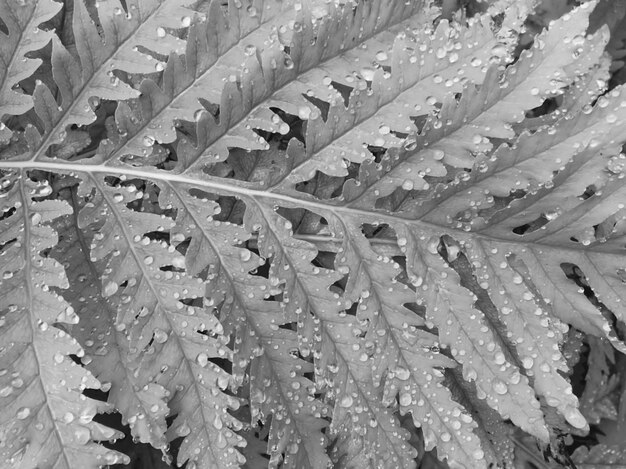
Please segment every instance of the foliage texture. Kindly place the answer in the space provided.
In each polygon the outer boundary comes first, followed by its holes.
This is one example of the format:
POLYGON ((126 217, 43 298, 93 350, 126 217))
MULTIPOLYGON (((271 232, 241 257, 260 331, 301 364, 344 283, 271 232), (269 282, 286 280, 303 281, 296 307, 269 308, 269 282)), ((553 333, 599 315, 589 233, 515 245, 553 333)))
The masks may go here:
POLYGON ((626 443, 601 434, 626 431, 625 329, 626 271, 626 94, 623 83, 624 1, 555 2, 523 1, 436 2, 429 0, 72 0, 0 0, 0 467, 86 469, 131 462, 132 454, 114 441, 125 438, 159 453, 165 466, 193 469, 260 468, 422 468, 626 467, 626 443), (103 414, 120 415, 118 425, 103 414))

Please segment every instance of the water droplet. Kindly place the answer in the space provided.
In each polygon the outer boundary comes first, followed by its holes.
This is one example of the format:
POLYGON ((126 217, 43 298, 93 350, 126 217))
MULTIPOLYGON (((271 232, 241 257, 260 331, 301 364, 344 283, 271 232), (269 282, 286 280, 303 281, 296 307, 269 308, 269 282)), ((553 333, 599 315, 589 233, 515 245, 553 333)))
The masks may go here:
POLYGON ((373 68, 367 67, 365 67, 360 70, 360 72, 363 78, 367 81, 373 81, 375 74, 375 72, 373 68))
POLYGON ((393 370, 395 376, 399 379, 404 381, 405 380, 409 379, 410 375, 410 371, 406 368, 402 367, 398 367, 393 370))
POLYGON ((105 285, 102 292, 103 297, 109 297, 111 296, 117 292, 119 287, 118 287, 117 283, 113 282, 114 281, 110 281, 105 284, 105 285))
POLYGON ((376 53, 376 57, 375 55, 377 61, 384 61, 388 59, 388 55, 387 52, 383 51, 380 51, 376 53))
POLYGON ((401 393, 399 397, 399 401, 400 405, 405 406, 409 406, 412 402, 412 397, 410 393, 401 393))
POLYGON ((90 430, 87 428, 83 426, 77 426, 74 431, 74 437, 77 443, 83 445, 87 444, 91 438, 90 430))
POLYGON ((39 224, 42 220, 42 216, 40 213, 36 212, 30 215, 30 220, 32 225, 34 226, 39 224))
POLYGON ((30 408, 26 407, 22 407, 17 411, 16 416, 16 418, 20 420, 24 420, 30 416, 31 412, 30 408))
POLYGON ((619 154, 621 155, 611 157, 607 163, 607 169, 611 172, 615 174, 619 174, 623 172, 626 167, 626 156, 619 154))
POLYGON ((480 460, 484 458, 484 453, 482 450, 478 449, 472 455, 476 460, 480 460))
POLYGON ((508 386, 502 381, 498 379, 495 379, 492 384, 492 387, 494 391, 498 394, 503 395, 507 393, 508 391, 508 386))
POLYGON ((212 424, 215 429, 219 430, 223 428, 223 424, 222 420, 219 415, 215 415, 215 417, 213 420, 212 424))
POLYGON ((168 339, 168 333, 161 329, 157 328, 154 331, 154 340, 158 343, 165 343, 168 339))
POLYGON ((191 430, 188 424, 186 422, 177 427, 176 432, 179 436, 186 436, 190 434, 191 430))
POLYGON ((218 432, 218 437, 216 441, 216 446, 220 448, 224 448, 226 447, 228 443, 226 438, 222 432, 218 432))
POLYGON ((156 30, 157 37, 162 38, 163 38, 166 36, 166 32, 164 28, 160 27, 159 26, 156 30))
POLYGON ((347 408, 351 407, 353 403, 353 399, 350 395, 346 395, 340 400, 339 405, 340 407, 347 408))
POLYGON ((203 352, 202 352, 198 354, 196 360, 198 364, 202 367, 206 367, 209 361, 209 358, 207 354, 203 352))
POLYGON ((507 51, 506 47, 502 44, 498 44, 492 48, 491 53, 492 55, 500 57, 504 56, 507 52, 507 51))
POLYGON ((53 191, 52 187, 50 185, 46 184, 46 185, 39 187, 36 192, 36 195, 40 197, 44 197, 50 195, 53 191))

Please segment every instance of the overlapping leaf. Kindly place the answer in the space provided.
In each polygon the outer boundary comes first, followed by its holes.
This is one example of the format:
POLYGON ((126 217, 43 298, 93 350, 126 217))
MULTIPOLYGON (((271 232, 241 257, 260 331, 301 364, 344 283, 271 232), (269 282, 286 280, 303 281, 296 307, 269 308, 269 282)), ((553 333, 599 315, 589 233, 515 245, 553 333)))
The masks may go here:
POLYGON ((0 458, 5 467, 35 467, 43 465, 71 469, 78 466, 96 468, 103 464, 113 464, 128 460, 126 456, 99 445, 95 441, 119 438, 119 432, 93 421, 94 414, 112 409, 107 404, 80 395, 85 388, 99 388, 100 384, 91 374, 73 362, 70 355, 82 356, 84 352, 78 343, 65 332, 63 325, 78 322, 75 309, 50 289, 69 287, 61 264, 41 253, 55 244, 56 234, 47 223, 70 212, 68 205, 60 201, 38 200, 51 192, 50 185, 34 183, 26 174, 18 174, 11 178, 3 177, 0 204, 0 255, 3 273, 0 282, 0 309, 1 315, 0 346, 3 371, 0 377, 0 426, 3 436, 0 458))

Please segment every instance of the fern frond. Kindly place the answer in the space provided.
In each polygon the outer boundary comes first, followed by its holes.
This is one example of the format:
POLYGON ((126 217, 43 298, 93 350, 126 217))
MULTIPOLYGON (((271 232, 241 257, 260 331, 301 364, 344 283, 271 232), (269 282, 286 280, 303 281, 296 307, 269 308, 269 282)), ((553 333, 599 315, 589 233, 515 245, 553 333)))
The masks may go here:
POLYGON ((607 468, 622 469, 626 466, 626 450, 623 446, 615 445, 608 445, 600 444, 588 449, 583 446, 577 449, 572 456, 572 459, 580 469, 603 469, 607 468))
MULTIPOLYGON (((176 417, 171 438, 186 436, 179 452, 180 461, 190 459, 198 464, 225 468, 236 466, 241 455, 235 448, 243 440, 231 430, 240 428, 240 424, 228 411, 239 406, 238 401, 223 392, 229 384, 230 375, 211 360, 217 358, 231 359, 231 352, 222 333, 223 329, 212 314, 197 300, 205 294, 203 282, 186 274, 184 257, 166 240, 158 236, 175 225, 173 220, 165 215, 142 210, 137 206, 142 203, 144 192, 133 184, 113 183, 100 175, 89 175, 81 182, 79 195, 88 197, 79 217, 80 228, 94 231, 91 253, 92 262, 107 259, 102 282, 102 295, 107 297, 117 312, 116 327, 125 331, 133 346, 129 360, 140 360, 139 381, 146 385, 152 382, 162 385, 172 394, 168 404, 176 417), (194 447, 208 447, 207 451, 196 453, 194 447), (210 403, 203 397, 208 394, 213 397, 210 403)), ((153 190, 149 185, 144 190, 153 190)))
POLYGON ((580 398, 581 412, 590 424, 599 424, 602 419, 617 420, 618 412, 613 394, 617 393, 619 388, 619 380, 618 375, 614 373, 612 368, 616 363, 615 350, 608 341, 592 337, 588 337, 589 355, 587 360, 588 368, 585 380, 585 388, 580 398))
POLYGON ((38 84, 33 97, 38 115, 42 121, 44 132, 30 158, 36 160, 45 159, 50 146, 61 142, 66 138, 67 127, 73 124, 84 125, 92 123, 96 118, 94 111, 102 99, 122 101, 139 96, 139 92, 120 78, 120 72, 135 73, 155 73, 165 68, 159 57, 174 52, 182 52, 186 43, 167 31, 179 30, 189 26, 194 12, 184 6, 188 3, 171 0, 162 1, 156 0, 126 2, 126 11, 118 0, 98 3, 98 24, 91 18, 83 0, 77 0, 74 4, 72 28, 76 41, 77 58, 67 50, 56 35, 52 35, 52 73, 60 97, 58 101, 46 85, 38 84), (101 38, 98 27, 103 32, 101 38))
POLYGON ((0 254, 3 272, 0 282, 0 308, 2 323, 0 339, 3 366, 8 367, 0 378, 0 424, 4 436, 0 453, 3 463, 15 468, 50 466, 71 469, 78 467, 98 468, 102 463, 111 464, 128 461, 128 457, 94 442, 120 437, 119 432, 92 421, 95 414, 111 410, 110 406, 82 395, 84 388, 100 388, 100 383, 87 371, 72 361, 70 355, 82 356, 84 352, 78 343, 58 325, 76 323, 78 318, 72 306, 51 289, 68 287, 67 281, 61 264, 41 253, 55 245, 57 234, 47 223, 70 212, 67 203, 56 200, 37 200, 50 194, 50 186, 34 182, 25 172, 3 179, 0 203, 0 254))
POLYGON ((459 275, 439 256, 440 241, 437 237, 421 238, 405 229, 399 232, 407 247, 407 270, 419 285, 416 291, 419 303, 426 305, 426 319, 438 327, 441 343, 449 348, 456 360, 463 364, 464 379, 476 382, 477 394, 505 418, 509 418, 521 428, 540 439, 547 441, 549 437, 540 407, 528 380, 512 362, 506 343, 500 338, 484 312, 474 306, 477 297, 461 285, 459 275))
MULTIPOLYGON (((219 103, 219 120, 209 113, 198 130, 204 152, 187 161, 179 161, 182 170, 194 164, 196 168, 227 160, 229 147, 236 147, 251 150, 266 150, 268 144, 257 132, 289 134, 289 124, 270 108, 275 107, 306 121, 322 114, 314 104, 317 100, 337 102, 342 101, 341 93, 331 84, 336 78, 343 88, 353 89, 357 83, 363 92, 367 87, 367 82, 374 79, 375 69, 368 64, 354 71, 353 62, 362 63, 366 55, 394 37, 395 33, 421 25, 432 16, 428 1, 404 3, 391 0, 378 0, 374 2, 359 2, 354 8, 348 3, 338 8, 329 3, 332 12, 314 22, 308 9, 303 7, 297 18, 297 26, 287 41, 275 41, 257 56, 253 55, 246 60, 242 74, 233 76, 237 83, 227 83, 219 103), (284 52, 286 46, 290 49, 288 54, 284 52)), ((391 56, 386 49, 379 53, 380 62, 388 63, 391 56)), ((330 117, 335 124, 339 122, 338 117, 330 117)), ((394 90, 392 97, 396 97, 400 90, 394 90)))
POLYGON ((137 372, 138 363, 134 362, 131 350, 134 345, 122 328, 116 326, 117 311, 101 294, 101 281, 99 272, 103 267, 91 260, 89 247, 94 240, 85 238, 85 233, 79 229, 77 215, 80 209, 74 188, 72 188, 73 215, 65 226, 60 227, 60 242, 54 250, 54 257, 61 259, 72 268, 67 268, 68 282, 76 287, 65 296, 76 312, 80 320, 72 329, 72 334, 86 351, 81 360, 84 365, 103 385, 108 391, 108 400, 122 416, 123 423, 129 423, 132 435, 140 441, 162 449, 167 446, 165 435, 166 429, 165 418, 169 412, 167 401, 169 393, 163 386, 152 382, 147 384, 140 379, 137 372), (95 337, 108 337, 106 345, 93 339, 95 337))
MULTIPOLYGON (((346 288, 347 297, 358 303, 356 318, 368 325, 365 338, 373 342, 378 353, 372 358, 373 378, 375 385, 379 384, 382 377, 386 376, 383 402, 390 406, 398 398, 400 413, 411 412, 415 424, 423 429, 426 450, 430 450, 437 446, 438 456, 452 461, 472 461, 476 468, 482 467, 484 454, 479 440, 473 433, 476 426, 471 416, 453 400, 449 391, 444 385, 444 368, 456 366, 453 361, 442 355, 432 352, 439 344, 437 336, 422 330, 427 322, 405 306, 415 301, 414 292, 404 283, 397 281, 402 274, 399 266, 391 259, 374 253, 365 237, 357 229, 346 230, 348 235, 338 263, 339 268, 344 265, 352 274, 351 279, 346 288)), ((358 226, 360 220, 347 217, 352 226, 358 226)), ((400 237, 397 242, 404 248, 404 238, 400 237)))
MULTIPOLYGON (((458 168, 470 168, 475 166, 474 156, 489 152, 492 147, 489 138, 507 139, 515 136, 511 125, 524 119, 525 112, 542 104, 546 97, 558 94, 573 79, 563 68, 576 63, 577 51, 587 26, 591 5, 584 4, 565 18, 555 21, 550 28, 538 37, 530 50, 523 52, 517 62, 500 74, 495 67, 491 67, 480 88, 469 86, 459 101, 451 97, 444 102, 438 116, 426 123, 422 133, 407 151, 389 152, 378 165, 370 161, 361 168, 359 179, 348 186, 344 192, 344 197, 351 207, 365 208, 375 204, 386 208, 382 198, 396 191, 428 191, 431 185, 424 177, 451 178, 458 175, 449 173, 447 167, 458 168)), ((607 42, 605 36, 599 43, 607 42)), ((419 212, 409 216, 420 216, 419 212)), ((430 201, 433 205, 440 200, 430 201)), ((400 211, 409 209, 401 206, 400 211)), ((595 33, 602 36, 602 30, 595 33)), ((584 67, 581 74, 588 70, 584 67)))
MULTIPOLYGON (((534 118, 527 118, 521 123, 514 126, 517 135, 521 134, 523 130, 535 131, 545 126, 553 125, 559 120, 571 116, 575 116, 583 112, 588 112, 597 98, 601 95, 606 92, 610 77, 609 69, 611 61, 606 54, 587 73, 577 78, 564 92, 561 99, 561 102, 554 111, 534 118)), ((584 47, 588 47, 586 43, 584 47)))
POLYGON ((136 121, 132 128, 125 130, 119 139, 110 139, 104 142, 100 152, 104 159, 118 158, 128 155, 145 156, 154 142, 171 143, 177 139, 175 122, 179 120, 196 121, 205 110, 204 103, 220 106, 222 91, 226 83, 233 80, 240 73, 241 64, 278 40, 276 29, 295 17, 294 0, 274 0, 230 2, 223 9, 221 0, 209 1, 205 19, 196 19, 190 29, 186 49, 176 54, 184 54, 184 58, 175 54, 170 56, 160 84, 144 79, 140 88, 142 95, 140 108, 132 112, 122 107, 117 116, 125 111, 133 116, 136 121))
MULTIPOLYGON (((161 193, 162 204, 177 208, 177 220, 171 235, 179 242, 191 239, 186 249, 187 269, 193 275, 204 273, 208 280, 207 288, 210 304, 217 309, 222 323, 226 325, 227 332, 235 335, 237 345, 233 362, 235 375, 243 377, 246 366, 252 359, 250 389, 252 418, 265 422, 271 417, 271 427, 268 444, 273 464, 277 464, 282 456, 286 467, 307 467, 324 469, 329 459, 325 454, 326 439, 320 430, 327 425, 320 417, 327 414, 326 405, 313 397, 313 384, 304 375, 312 371, 312 365, 291 353, 299 349, 296 334, 287 325, 296 321, 297 298, 291 298, 288 308, 286 302, 271 301, 268 297, 280 295, 282 288, 280 279, 275 277, 253 276, 247 273, 264 265, 259 257, 244 246, 252 231, 260 231, 254 220, 246 219, 243 226, 220 220, 221 206, 217 203, 192 192, 195 187, 183 184, 167 184, 161 193), (277 422, 286 422, 278 427, 277 422)), ((271 258, 271 254, 259 248, 261 256, 271 258)), ((278 267, 273 262, 272 273, 278 272, 278 267)))
POLYGON ((20 81, 31 76, 43 61, 37 58, 30 58, 26 55, 42 48, 52 40, 54 32, 40 29, 40 25, 55 16, 62 7, 61 3, 50 0, 34 2, 15 2, 8 0, 1 0, 0 5, 0 19, 8 32, 0 31, 0 58, 4 66, 0 68, 0 143, 6 142, 10 139, 12 132, 5 126, 6 116, 14 116, 23 114, 33 107, 32 97, 15 89, 20 81))
MULTIPOLYGON (((514 463, 513 432, 523 430, 558 457, 561 433, 585 434, 598 415, 589 411, 590 391, 581 407, 569 381, 582 341, 570 326, 626 352, 619 333, 625 321, 624 254, 626 220, 622 126, 626 123, 625 87, 607 85, 607 27, 587 33, 593 2, 585 3, 549 25, 527 49, 513 47, 533 1, 521 2, 517 11, 509 0, 489 2, 488 13, 464 22, 437 21, 430 1, 378 0, 351 2, 284 1, 200 2, 197 13, 172 0, 98 2, 98 9, 77 0, 72 24, 76 54, 51 32, 51 77, 35 84, 32 112, 11 119, 13 136, 0 147, 0 170, 7 173, 0 194, 0 252, 4 273, 0 291, 2 353, 11 361, 22 350, 51 350, 50 333, 62 338, 54 354, 35 353, 54 370, 25 367, 40 388, 20 387, 19 399, 38 399, 45 409, 51 396, 90 416, 111 406, 81 397, 83 387, 110 383, 109 398, 137 438, 167 452, 167 444, 183 436, 177 456, 178 466, 231 468, 266 460, 271 468, 415 468, 419 449, 433 449, 453 467, 472 469, 514 463), (83 350, 60 329, 80 316, 83 322, 69 328, 95 357, 81 357, 87 370, 66 360, 83 350), (63 198, 72 200, 74 219, 54 222, 65 238, 56 249, 56 233, 46 224, 70 212, 63 198), (63 189, 54 192, 34 186, 38 179, 77 186, 75 195, 63 189), (53 259, 66 261, 74 290, 59 298, 66 283, 62 268, 53 259), (70 378, 71 386, 53 386, 70 378), (253 448, 241 450, 249 437, 253 448)), ((77 449, 73 463, 90 466, 119 457, 94 443, 112 432, 76 417, 62 427, 52 409, 47 427, 58 454, 77 449), (78 447, 61 432, 89 427, 87 444, 78 447)), ((29 413, 15 408, 12 400, 0 416, 19 430, 2 448, 7 461, 15 448, 35 464, 48 462, 25 447, 29 413)), ((0 400, 19 395, 3 373, 0 400)))
MULTIPOLYGON (((293 186, 312 177, 318 170, 332 176, 346 176, 349 163, 362 163, 371 158, 372 148, 400 148, 410 150, 415 149, 416 141, 411 135, 417 131, 416 120, 432 111, 448 94, 461 91, 464 83, 470 82, 480 84, 484 80, 487 64, 506 60, 510 48, 491 32, 491 25, 484 20, 472 20, 467 28, 452 26, 443 20, 434 31, 425 30, 418 34, 399 34, 390 49, 377 52, 371 67, 390 67, 390 72, 385 69, 364 67, 359 71, 349 72, 342 56, 324 65, 323 69, 338 70, 323 78, 330 84, 313 87, 309 74, 321 75, 322 71, 314 70, 305 74, 306 91, 299 82, 280 92, 275 99, 275 106, 293 114, 297 112, 282 104, 288 99, 278 97, 295 95, 310 96, 330 104, 326 117, 320 117, 318 108, 304 100, 297 113, 308 116, 306 132, 306 154, 296 157, 295 166, 285 179, 274 184, 272 190, 285 193, 293 192, 293 186), (339 90, 349 96, 342 99, 339 90), (370 151, 363 150, 366 145, 370 151)), ((352 52, 355 62, 361 63, 372 54, 367 52, 377 47, 380 39, 376 37, 364 43, 364 53, 357 49, 352 52)))
MULTIPOLYGON (((262 228, 264 252, 275 257, 275 267, 271 272, 284 282, 290 293, 290 308, 294 308, 298 321, 298 332, 302 335, 301 346, 313 351, 316 360, 317 372, 334 399, 331 433, 336 439, 331 456, 335 464, 356 467, 360 465, 378 465, 400 467, 414 467, 415 452, 408 443, 408 434, 400 425, 397 418, 381 401, 383 388, 373 382, 372 356, 376 348, 375 344, 365 336, 367 322, 341 311, 350 307, 353 300, 347 297, 342 298, 332 287, 333 283, 339 281, 345 268, 340 259, 334 265, 328 261, 319 267, 311 263, 316 258, 316 250, 308 243, 293 238, 292 223, 262 205, 255 218, 262 228)), ((344 230, 337 226, 339 234, 344 230)))

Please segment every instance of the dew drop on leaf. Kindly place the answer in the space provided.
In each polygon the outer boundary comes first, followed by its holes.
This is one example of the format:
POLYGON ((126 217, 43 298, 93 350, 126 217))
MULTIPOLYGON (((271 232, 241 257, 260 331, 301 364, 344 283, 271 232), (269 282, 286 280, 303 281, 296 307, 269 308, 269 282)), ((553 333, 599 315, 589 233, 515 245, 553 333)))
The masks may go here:
POLYGON ((202 352, 198 354, 196 360, 198 364, 202 367, 206 367, 209 361, 209 358, 207 354, 203 352, 202 352))
POLYGON ((35 226, 39 224, 42 220, 42 216, 40 213, 36 212, 35 212, 30 215, 30 220, 32 225, 35 226))
POLYGON ((223 422, 219 415, 215 415, 214 420, 213 418, 212 424, 214 428, 219 430, 223 428, 223 422))
POLYGON ((377 61, 384 61, 388 59, 388 55, 387 52, 383 51, 378 51, 375 56, 377 61))
POLYGON ((189 426, 186 422, 177 427, 176 431, 177 435, 178 435, 183 437, 188 435, 192 432, 189 426))
POLYGON ((218 435, 216 442, 216 446, 219 448, 224 448, 227 446, 228 442, 226 438, 223 433, 224 432, 219 432, 218 435))
POLYGON ((103 297, 109 297, 113 295, 117 292, 119 287, 118 287, 117 283, 116 283, 112 281, 108 281, 104 286, 103 288, 103 292, 102 293, 103 297))
POLYGON ((365 67, 360 70, 361 75, 364 79, 368 81, 373 81, 375 73, 374 69, 373 69, 369 67, 365 67))
POLYGON ((399 397, 399 401, 400 405, 405 406, 407 406, 411 405, 412 401, 412 397, 410 393, 406 392, 407 393, 401 393, 399 397))
POLYGON ((83 426, 77 426, 74 430, 74 435, 75 441, 79 444, 84 445, 88 443, 91 438, 90 430, 87 428, 83 426))
POLYGON ((20 407, 16 413, 16 418, 19 420, 23 420, 29 417, 31 413, 31 412, 30 408, 26 407, 20 407))
POLYGON ((168 339, 168 334, 164 330, 157 328, 154 331, 154 338, 155 342, 160 343, 165 343, 168 339))
POLYGON ((503 395, 507 393, 508 391, 508 386, 502 381, 498 379, 495 379, 492 383, 492 387, 494 391, 498 394, 503 395))
POLYGON ((615 174, 619 174, 624 172, 624 168, 626 167, 626 156, 623 154, 619 154, 621 155, 611 157, 607 164, 607 169, 611 172, 615 174))
POLYGON ((349 395, 346 395, 342 397, 339 403, 339 406, 345 408, 349 408, 352 406, 353 402, 353 398, 349 395))
POLYGON ((409 379, 410 375, 410 371, 406 368, 402 367, 398 367, 393 370, 395 376, 399 379, 404 381, 405 380, 409 379))

